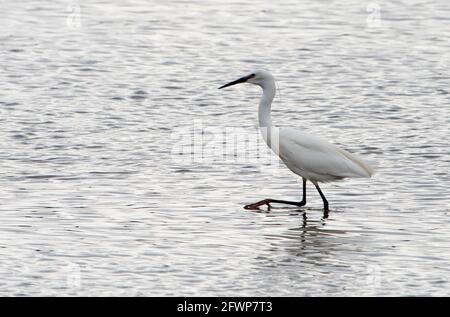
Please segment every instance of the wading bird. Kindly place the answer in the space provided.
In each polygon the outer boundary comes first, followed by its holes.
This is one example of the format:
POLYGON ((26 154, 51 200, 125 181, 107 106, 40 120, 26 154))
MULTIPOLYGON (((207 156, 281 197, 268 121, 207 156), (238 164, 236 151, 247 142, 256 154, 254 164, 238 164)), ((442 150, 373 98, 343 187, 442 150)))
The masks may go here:
POLYGON ((267 205, 270 210, 270 203, 276 203, 302 206, 306 205, 306 184, 308 179, 313 183, 323 200, 324 210, 328 211, 329 205, 327 200, 319 187, 319 183, 341 180, 345 178, 369 178, 375 172, 366 162, 352 154, 322 139, 294 128, 277 128, 272 126, 271 117, 271 105, 276 93, 276 87, 274 78, 268 71, 259 70, 222 86, 219 89, 242 83, 249 83, 260 86, 263 92, 258 109, 259 125, 263 132, 263 136, 267 144, 280 158, 291 171, 303 178, 303 197, 300 202, 272 199, 267 199, 245 206, 244 209, 256 209, 260 206, 267 205))

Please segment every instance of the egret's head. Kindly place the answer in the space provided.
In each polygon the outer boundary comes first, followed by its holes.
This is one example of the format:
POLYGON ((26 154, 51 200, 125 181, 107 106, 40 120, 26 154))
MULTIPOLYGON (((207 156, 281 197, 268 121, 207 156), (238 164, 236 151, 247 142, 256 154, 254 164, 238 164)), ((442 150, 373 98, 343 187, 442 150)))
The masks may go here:
POLYGON ((259 70, 252 72, 249 74, 236 80, 222 86, 218 88, 220 89, 242 83, 249 83, 257 85, 263 87, 265 83, 269 81, 273 81, 273 77, 269 72, 262 70, 259 70))

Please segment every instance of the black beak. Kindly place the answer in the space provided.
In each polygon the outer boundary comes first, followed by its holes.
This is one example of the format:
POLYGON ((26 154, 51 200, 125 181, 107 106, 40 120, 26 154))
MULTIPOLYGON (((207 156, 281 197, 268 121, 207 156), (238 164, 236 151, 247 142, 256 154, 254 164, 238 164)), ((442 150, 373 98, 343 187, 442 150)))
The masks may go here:
POLYGON ((225 88, 230 86, 245 82, 251 78, 254 77, 254 74, 250 74, 252 75, 245 76, 236 80, 226 84, 218 88, 219 89, 225 88))

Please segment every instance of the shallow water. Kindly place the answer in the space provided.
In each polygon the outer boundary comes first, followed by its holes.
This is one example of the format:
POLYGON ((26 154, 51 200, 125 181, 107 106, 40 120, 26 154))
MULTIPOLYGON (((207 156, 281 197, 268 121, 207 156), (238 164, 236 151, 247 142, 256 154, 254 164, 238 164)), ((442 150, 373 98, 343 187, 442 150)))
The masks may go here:
POLYGON ((224 295, 310 296, 317 295, 450 295, 450 226, 449 126, 450 4, 446 1, 378 1, 374 4, 358 1, 266 1, 201 1, 94 1, 57 3, 50 1, 3 1, 0 16, 0 202, 0 295, 224 295), (220 91, 217 87, 255 68, 265 68, 275 73, 280 93, 273 106, 273 122, 280 126, 295 126, 328 139, 376 164, 377 173, 372 180, 361 179, 322 185, 332 208, 327 218, 323 215, 320 197, 309 184, 307 208, 279 207, 268 212, 248 212, 242 206, 266 197, 300 199, 302 182, 266 152, 256 159, 256 150, 250 147, 246 156, 238 150, 221 153, 224 141, 216 135, 248 136, 258 141, 257 106, 260 90, 247 84, 220 91))

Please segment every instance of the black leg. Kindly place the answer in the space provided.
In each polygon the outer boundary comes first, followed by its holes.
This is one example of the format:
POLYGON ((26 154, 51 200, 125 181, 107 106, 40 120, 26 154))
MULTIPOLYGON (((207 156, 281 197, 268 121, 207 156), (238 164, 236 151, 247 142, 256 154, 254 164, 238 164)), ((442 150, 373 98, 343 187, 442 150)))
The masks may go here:
POLYGON ((302 206, 306 205, 306 183, 307 181, 304 177, 303 179, 303 197, 301 203, 300 201, 301 206, 302 206))
POLYGON ((300 207, 306 205, 306 179, 303 178, 303 196, 302 201, 298 202, 282 200, 271 199, 267 199, 251 204, 244 206, 245 209, 254 209, 252 210, 258 209, 258 207, 263 205, 267 205, 269 209, 271 208, 270 203, 275 203, 292 205, 300 207))
POLYGON ((316 183, 314 183, 314 184, 320 195, 323 201, 324 207, 324 211, 328 211, 329 210, 328 206, 329 207, 328 201, 327 201, 318 184, 316 183))

